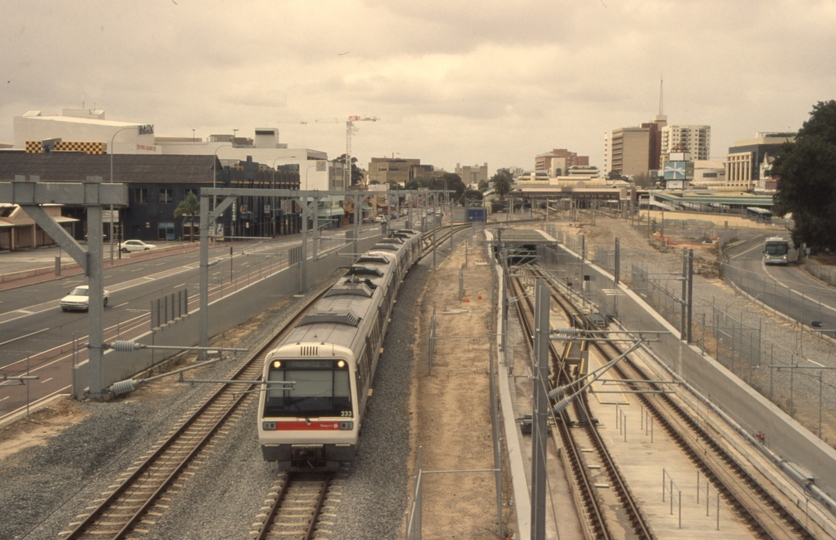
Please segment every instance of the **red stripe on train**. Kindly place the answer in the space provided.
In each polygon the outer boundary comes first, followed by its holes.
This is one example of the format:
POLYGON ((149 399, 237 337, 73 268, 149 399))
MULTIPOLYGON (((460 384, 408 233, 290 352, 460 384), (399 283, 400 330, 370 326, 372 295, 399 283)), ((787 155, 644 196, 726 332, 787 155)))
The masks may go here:
POLYGON ((325 422, 315 421, 308 423, 304 421, 292 421, 288 422, 276 422, 276 431, 285 430, 340 430, 340 422, 329 421, 325 422))

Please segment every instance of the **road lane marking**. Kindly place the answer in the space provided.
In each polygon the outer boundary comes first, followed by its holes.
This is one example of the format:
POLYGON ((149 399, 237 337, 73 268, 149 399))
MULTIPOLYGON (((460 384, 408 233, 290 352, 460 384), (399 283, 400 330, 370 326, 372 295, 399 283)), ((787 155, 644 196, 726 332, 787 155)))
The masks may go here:
POLYGON ((130 302, 126 302, 113 306, 113 309, 121 307, 126 305, 130 302))
POLYGON ((47 379, 41 381, 41 384, 45 383, 54 379, 51 377, 47 379))
POLYGON ((10 343, 35 335, 42 333, 49 330, 49 328, 45 328, 28 334, 11 339, 4 342, 0 342, 0 346, 3 346, 10 343))

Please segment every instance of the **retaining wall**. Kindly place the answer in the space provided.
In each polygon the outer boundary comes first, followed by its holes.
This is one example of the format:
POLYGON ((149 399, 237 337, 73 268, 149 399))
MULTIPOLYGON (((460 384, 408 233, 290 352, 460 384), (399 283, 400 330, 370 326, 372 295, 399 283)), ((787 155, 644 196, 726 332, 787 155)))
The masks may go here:
POLYGON ((836 286, 836 267, 823 265, 807 257, 804 262, 804 269, 814 276, 831 285, 836 286))

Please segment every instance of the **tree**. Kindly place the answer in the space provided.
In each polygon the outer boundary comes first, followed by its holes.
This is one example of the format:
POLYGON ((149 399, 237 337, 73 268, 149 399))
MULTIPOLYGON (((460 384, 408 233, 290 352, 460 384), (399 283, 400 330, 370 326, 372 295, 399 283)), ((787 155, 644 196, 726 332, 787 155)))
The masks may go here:
POLYGON ((412 179, 407 181, 405 185, 404 189, 409 190, 417 190, 421 187, 420 182, 419 183, 420 178, 414 178, 412 179))
POLYGON ((804 243, 813 251, 836 247, 836 101, 831 100, 815 104, 810 117, 799 130, 794 142, 787 142, 783 144, 771 167, 771 174, 778 178, 777 191, 774 197, 774 213, 781 215, 792 213, 794 227, 791 231, 792 240, 797 247, 804 243))
POLYGON ((513 185, 513 174, 506 168, 499 168, 489 181, 493 186, 494 191, 503 198, 510 193, 513 185))
POLYGON ((174 212, 174 218, 183 217, 184 225, 187 217, 190 219, 190 241, 194 243, 194 216, 198 214, 200 210, 200 204, 198 199, 194 192, 189 192, 186 198, 179 203, 174 212))
POLYGON ((647 173, 642 172, 642 173, 637 174, 633 177, 633 181, 634 185, 638 188, 649 188, 654 187, 651 180, 647 173))
POLYGON ((452 191, 451 197, 457 201, 465 191, 467 189, 460 176, 454 173, 444 173, 442 176, 431 179, 429 189, 441 191, 445 190, 452 191))
POLYGON ((484 195, 481 191, 477 190, 467 189, 458 200, 458 204, 465 206, 481 206, 484 195))
MULTIPOLYGON (((362 183, 363 179, 363 173, 361 169, 356 165, 357 161, 357 158, 353 157, 351 159, 351 187, 362 183)), ((345 164, 346 158, 346 154, 343 154, 333 160, 337 163, 345 164)))
POLYGON ((487 190, 489 185, 487 181, 485 180, 480 180, 478 183, 478 189, 481 191, 485 191, 487 190))

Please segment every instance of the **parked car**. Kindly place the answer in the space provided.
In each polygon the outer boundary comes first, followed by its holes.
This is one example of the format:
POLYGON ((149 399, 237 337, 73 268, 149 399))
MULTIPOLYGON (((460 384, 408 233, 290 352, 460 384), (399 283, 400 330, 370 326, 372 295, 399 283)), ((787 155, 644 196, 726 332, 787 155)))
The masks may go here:
POLYGON ((374 223, 380 224, 385 222, 385 217, 381 215, 379 215, 374 218, 374 223))
MULTIPOLYGON (((89 289, 88 285, 82 285, 75 288, 63 298, 60 300, 60 306, 63 311, 69 311, 74 310, 87 311, 89 308, 89 289)), ((108 304, 110 292, 104 289, 103 294, 103 304, 105 308, 108 304)))
POLYGON ((121 243, 121 251, 124 253, 139 251, 146 251, 157 248, 157 246, 153 244, 149 244, 144 242, 140 240, 126 240, 121 243))

